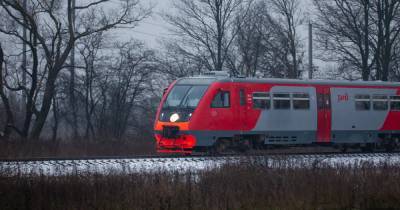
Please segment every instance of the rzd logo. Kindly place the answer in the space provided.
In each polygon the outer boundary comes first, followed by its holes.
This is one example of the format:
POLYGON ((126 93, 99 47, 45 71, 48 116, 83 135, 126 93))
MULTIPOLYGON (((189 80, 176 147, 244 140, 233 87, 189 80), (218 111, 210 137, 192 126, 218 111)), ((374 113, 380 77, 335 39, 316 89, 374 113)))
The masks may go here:
POLYGON ((338 102, 347 101, 349 100, 349 97, 347 93, 343 95, 338 95, 338 102))

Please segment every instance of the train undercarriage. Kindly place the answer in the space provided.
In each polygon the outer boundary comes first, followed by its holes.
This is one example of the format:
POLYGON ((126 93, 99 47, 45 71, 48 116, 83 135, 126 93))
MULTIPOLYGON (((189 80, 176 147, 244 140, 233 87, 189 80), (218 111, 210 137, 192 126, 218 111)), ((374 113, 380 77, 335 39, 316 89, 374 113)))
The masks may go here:
POLYGON ((185 137, 186 141, 181 139, 183 138, 169 139, 168 143, 160 141, 158 141, 158 152, 163 153, 177 153, 186 154, 199 153, 218 154, 246 153, 254 151, 260 152, 265 151, 283 150, 287 151, 294 150, 302 150, 307 151, 307 148, 312 148, 315 150, 328 150, 344 152, 352 152, 356 151, 367 152, 392 152, 400 148, 400 134, 378 134, 379 138, 371 141, 347 143, 327 142, 314 142, 306 144, 291 144, 290 142, 277 144, 269 143, 265 144, 265 137, 261 135, 237 135, 233 137, 225 137, 217 138, 215 142, 212 146, 195 146, 195 140, 185 137))

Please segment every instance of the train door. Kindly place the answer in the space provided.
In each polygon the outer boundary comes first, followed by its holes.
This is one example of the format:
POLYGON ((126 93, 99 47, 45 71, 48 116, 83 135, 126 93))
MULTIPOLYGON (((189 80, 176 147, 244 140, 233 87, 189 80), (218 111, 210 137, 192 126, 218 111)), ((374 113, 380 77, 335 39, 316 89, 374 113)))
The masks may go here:
POLYGON ((215 91, 211 104, 210 117, 210 124, 206 126, 212 130, 232 130, 236 125, 236 121, 235 123, 236 115, 232 113, 236 106, 234 89, 229 86, 225 86, 220 88, 215 91))
POLYGON ((330 88, 328 87, 317 87, 317 116, 318 114, 317 121, 317 142, 326 143, 324 142, 329 142, 331 139, 331 111, 330 88))
POLYGON ((236 89, 237 96, 238 96, 236 101, 237 107, 237 112, 236 114, 237 118, 237 122, 239 125, 240 129, 239 129, 241 132, 244 131, 247 125, 246 126, 247 108, 247 94, 246 89, 244 85, 238 85, 236 89))

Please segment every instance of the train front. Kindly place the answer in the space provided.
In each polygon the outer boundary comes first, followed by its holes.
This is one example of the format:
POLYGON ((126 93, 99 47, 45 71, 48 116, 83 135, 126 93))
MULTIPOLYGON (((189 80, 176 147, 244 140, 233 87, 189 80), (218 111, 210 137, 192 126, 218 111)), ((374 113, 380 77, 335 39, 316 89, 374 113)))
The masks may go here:
POLYGON ((202 98, 206 92, 209 86, 213 82, 213 78, 184 78, 178 80, 171 84, 169 88, 165 91, 158 109, 155 122, 154 129, 157 148, 157 152, 162 153, 180 153, 191 154, 196 144, 196 137, 190 130, 191 124, 191 120, 196 114, 196 110, 202 98))

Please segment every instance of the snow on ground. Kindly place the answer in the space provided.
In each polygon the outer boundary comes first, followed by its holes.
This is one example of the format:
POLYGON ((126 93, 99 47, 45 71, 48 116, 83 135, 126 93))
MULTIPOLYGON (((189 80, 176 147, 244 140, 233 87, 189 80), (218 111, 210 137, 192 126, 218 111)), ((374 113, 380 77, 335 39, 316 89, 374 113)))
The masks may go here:
POLYGON ((116 173, 120 173, 156 172, 160 171, 171 172, 185 172, 189 171, 196 172, 216 168, 226 164, 234 164, 238 163, 251 164, 261 164, 266 167, 275 168, 287 168, 316 167, 324 165, 333 167, 340 166, 356 166, 364 163, 375 164, 384 163, 393 165, 400 164, 400 154, 396 154, 375 153, 373 154, 350 154, 328 155, 303 155, 271 156, 227 157, 192 157, 170 158, 149 158, 127 159, 76 160, 41 161, 19 162, 0 162, 0 171, 4 174, 15 175, 20 174, 24 175, 35 174, 52 175, 57 176, 62 175, 88 173, 101 173, 106 174, 111 172, 116 173))

